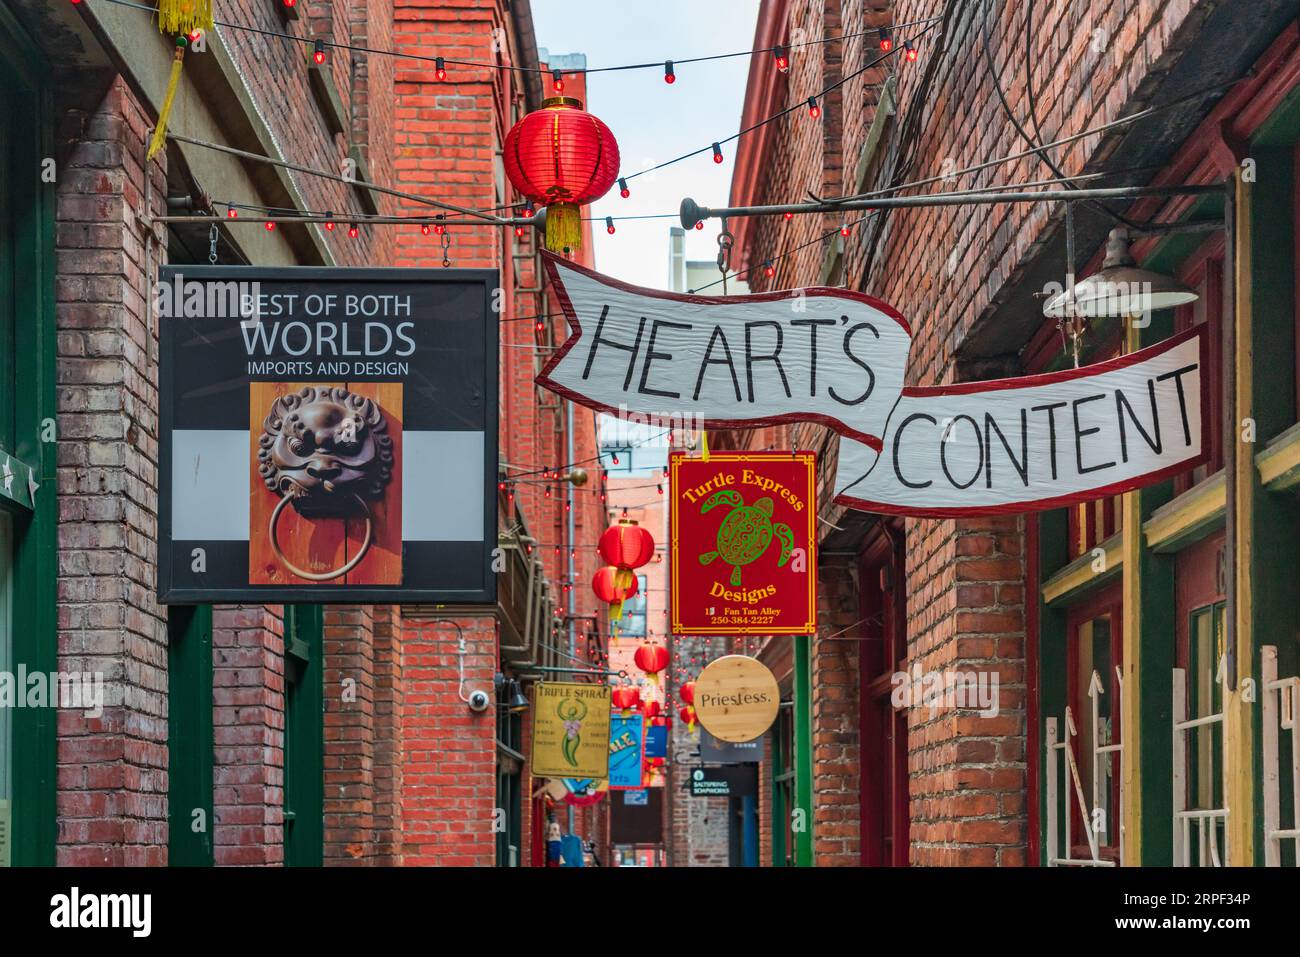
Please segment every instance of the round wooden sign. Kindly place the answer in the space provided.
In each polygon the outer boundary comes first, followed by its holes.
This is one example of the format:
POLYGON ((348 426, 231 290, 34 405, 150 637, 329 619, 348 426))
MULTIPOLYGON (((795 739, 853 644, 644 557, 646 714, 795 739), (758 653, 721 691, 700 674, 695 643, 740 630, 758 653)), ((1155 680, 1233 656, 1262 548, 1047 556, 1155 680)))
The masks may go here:
POLYGON ((733 743, 750 741, 762 735, 773 723, 778 713, 780 694, 777 682, 771 671, 756 659, 739 655, 727 655, 707 665, 695 681, 694 705, 698 722, 716 738, 733 743))

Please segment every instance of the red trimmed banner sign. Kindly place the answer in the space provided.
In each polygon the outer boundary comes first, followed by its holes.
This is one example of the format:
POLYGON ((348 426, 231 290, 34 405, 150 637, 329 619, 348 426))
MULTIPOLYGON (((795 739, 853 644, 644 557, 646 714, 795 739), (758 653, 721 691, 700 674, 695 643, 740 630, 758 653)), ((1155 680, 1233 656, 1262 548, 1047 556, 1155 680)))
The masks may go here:
POLYGON ((1205 346, 1199 329, 1190 330, 1141 351, 1083 368, 1022 378, 904 389, 911 335, 907 320, 878 299, 840 289, 814 288, 757 295, 721 297, 686 296, 633 287, 544 253, 553 289, 572 327, 571 335, 538 377, 538 383, 581 404, 615 415, 635 414, 652 426, 681 429, 746 427, 815 420, 841 434, 834 501, 861 510, 917 516, 979 515, 1050 508, 1142 487, 1202 463, 1207 453, 1205 346))
POLYGON ((670 455, 671 514, 670 519, 671 631, 675 634, 773 635, 813 633, 816 626, 816 542, 815 459, 814 453, 712 453, 707 460, 678 453, 670 455))

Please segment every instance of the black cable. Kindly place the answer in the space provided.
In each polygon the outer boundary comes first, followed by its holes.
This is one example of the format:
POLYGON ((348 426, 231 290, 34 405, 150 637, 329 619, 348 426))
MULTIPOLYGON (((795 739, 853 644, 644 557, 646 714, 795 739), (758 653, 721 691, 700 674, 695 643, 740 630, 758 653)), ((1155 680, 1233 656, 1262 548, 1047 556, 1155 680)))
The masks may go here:
MULTIPOLYGON (((341 42, 321 37, 303 37, 243 24, 239 24, 214 18, 213 25, 313 46, 319 41, 324 47, 433 63, 440 60, 446 64, 493 70, 544 75, 559 73, 571 75, 645 69, 661 69, 669 58, 646 62, 565 71, 547 67, 524 67, 511 64, 422 55, 341 42)), ((771 53, 775 51, 774 46, 754 49, 682 59, 671 59, 675 65, 771 53)), ((126 0, 106 0, 106 2, 155 14, 158 10, 153 6, 126 0)), ((829 42, 842 38, 835 37, 790 44, 789 49, 829 42)), ((936 18, 925 18, 900 25, 900 27, 924 24, 936 18)), ((858 36, 875 31, 864 31, 858 36)))

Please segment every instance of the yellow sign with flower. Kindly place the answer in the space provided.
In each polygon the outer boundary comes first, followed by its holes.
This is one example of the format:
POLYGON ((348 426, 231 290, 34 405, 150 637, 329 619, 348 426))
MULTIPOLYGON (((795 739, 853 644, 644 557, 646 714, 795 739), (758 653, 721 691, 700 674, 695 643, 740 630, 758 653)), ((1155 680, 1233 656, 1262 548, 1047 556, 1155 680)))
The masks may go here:
POLYGON ((606 779, 608 774, 611 701, 610 686, 603 684, 544 682, 534 686, 531 771, 534 776, 606 779))

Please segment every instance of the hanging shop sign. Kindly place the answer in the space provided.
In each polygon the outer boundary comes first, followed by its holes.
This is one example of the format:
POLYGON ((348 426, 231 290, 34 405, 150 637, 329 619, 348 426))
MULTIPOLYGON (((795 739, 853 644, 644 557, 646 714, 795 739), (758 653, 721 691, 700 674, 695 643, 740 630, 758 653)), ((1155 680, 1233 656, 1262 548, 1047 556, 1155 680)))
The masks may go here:
POLYGON ((701 761, 713 764, 734 764, 755 763, 762 760, 764 748, 761 737, 743 742, 730 742, 719 739, 706 730, 702 730, 699 745, 701 761))
POLYGON ((651 759, 656 758, 667 758, 667 749, 668 729, 666 725, 650 725, 645 730, 644 756, 651 759))
POLYGON ((630 286, 549 255, 546 262, 557 297, 570 322, 571 334, 537 379, 545 387, 592 408, 667 429, 738 428, 801 421, 821 422, 842 436, 834 490, 838 504, 870 511, 922 516, 995 514, 1057 507, 1147 485, 1204 462, 1208 446, 1201 409, 1207 408, 1204 344, 1199 327, 1132 354, 1079 369, 1013 379, 919 388, 904 388, 912 336, 906 318, 878 299, 841 289, 817 288, 733 297, 684 296, 630 286))
POLYGON ((626 717, 615 715, 610 719, 608 786, 610 790, 640 789, 643 785, 642 765, 644 756, 644 717, 637 713, 626 717))
POLYGON ((696 718, 703 728, 716 738, 725 742, 748 742, 760 737, 775 722, 780 702, 780 692, 776 679, 770 670, 756 659, 739 655, 726 655, 709 663, 695 680, 694 701, 696 718))
POLYGON ((611 703, 609 686, 600 684, 541 682, 536 685, 533 704, 533 732, 530 770, 533 775, 567 778, 590 778, 603 781, 608 777, 610 754, 611 703))
POLYGON ((674 452, 670 457, 671 512, 670 525, 671 630, 676 634, 719 634, 738 635, 809 634, 816 630, 816 457, 811 453, 761 452, 740 454, 715 452, 706 460, 674 452))
POLYGON ((696 767, 691 770, 687 785, 692 797, 752 797, 757 795, 758 781, 757 764, 709 767, 696 767))
POLYGON ((489 603, 496 600, 490 550, 496 545, 497 391, 497 324, 490 304, 498 273, 490 270, 457 270, 207 267, 163 267, 154 305, 161 345, 160 601, 167 602, 385 602, 489 603))

